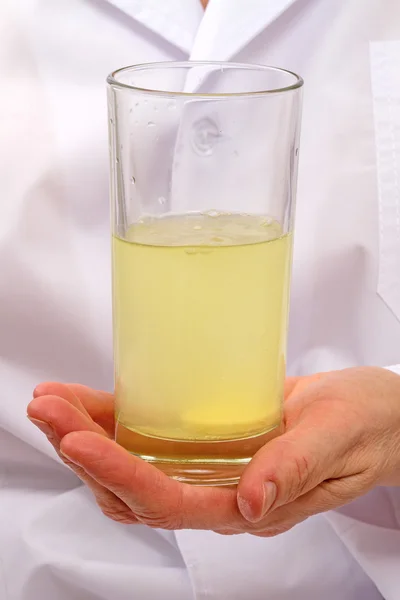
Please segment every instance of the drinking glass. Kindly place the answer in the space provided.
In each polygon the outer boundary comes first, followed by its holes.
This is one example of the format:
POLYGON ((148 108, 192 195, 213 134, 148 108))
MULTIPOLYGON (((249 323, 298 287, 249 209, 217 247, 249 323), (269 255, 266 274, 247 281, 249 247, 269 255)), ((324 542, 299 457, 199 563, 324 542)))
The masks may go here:
POLYGON ((294 217, 303 79, 293 73, 278 68, 245 64, 182 62, 138 65, 117 70, 108 77, 109 134, 110 138, 113 272, 113 311, 116 411, 116 441, 131 452, 182 481, 207 485, 234 484, 256 451, 281 430, 294 217))

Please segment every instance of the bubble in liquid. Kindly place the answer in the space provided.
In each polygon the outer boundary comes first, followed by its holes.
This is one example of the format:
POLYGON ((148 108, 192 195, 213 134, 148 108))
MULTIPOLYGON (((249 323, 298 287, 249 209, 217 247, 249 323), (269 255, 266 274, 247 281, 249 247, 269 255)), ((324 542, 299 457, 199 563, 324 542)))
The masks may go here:
POLYGON ((221 215, 222 214, 218 211, 214 209, 213 209, 203 213, 206 215, 212 217, 217 217, 221 215))
POLYGON ((151 121, 150 120, 147 124, 148 127, 153 127, 155 126, 155 122, 151 121))
POLYGON ((265 217, 261 219, 260 225, 263 227, 269 227, 272 223, 273 222, 271 218, 265 217))

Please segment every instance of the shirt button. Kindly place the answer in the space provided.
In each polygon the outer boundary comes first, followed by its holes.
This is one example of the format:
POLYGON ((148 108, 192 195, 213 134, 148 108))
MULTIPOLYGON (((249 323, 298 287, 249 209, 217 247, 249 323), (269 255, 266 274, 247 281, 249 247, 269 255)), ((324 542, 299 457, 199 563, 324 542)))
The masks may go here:
POLYGON ((221 132, 215 122, 209 118, 203 118, 193 124, 192 146, 195 152, 199 155, 204 156, 208 156, 213 153, 213 149, 221 136, 221 132))

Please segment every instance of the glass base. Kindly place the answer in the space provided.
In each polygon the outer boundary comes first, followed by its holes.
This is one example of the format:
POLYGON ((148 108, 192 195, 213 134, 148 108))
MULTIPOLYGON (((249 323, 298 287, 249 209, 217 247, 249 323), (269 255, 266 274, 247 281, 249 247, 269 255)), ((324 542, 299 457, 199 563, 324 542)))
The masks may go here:
POLYGON ((256 452, 269 441, 282 433, 282 426, 279 424, 259 435, 235 440, 205 441, 172 440, 144 435, 129 429, 120 423, 117 423, 115 440, 122 446, 131 453, 152 464, 174 479, 194 485, 211 486, 237 485, 243 471, 256 452))

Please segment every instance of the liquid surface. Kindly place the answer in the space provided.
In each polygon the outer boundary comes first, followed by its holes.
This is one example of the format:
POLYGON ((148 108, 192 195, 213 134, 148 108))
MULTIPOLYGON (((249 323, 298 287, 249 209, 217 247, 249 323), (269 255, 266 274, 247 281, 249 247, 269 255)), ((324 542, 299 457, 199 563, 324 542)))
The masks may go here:
POLYGON ((242 215, 208 213, 145 219, 129 228, 126 240, 113 238, 114 312, 117 419, 123 429, 151 438, 187 441, 206 441, 237 440, 263 434, 280 423, 284 373, 291 246, 291 235, 281 235, 280 225, 263 217, 242 215))

